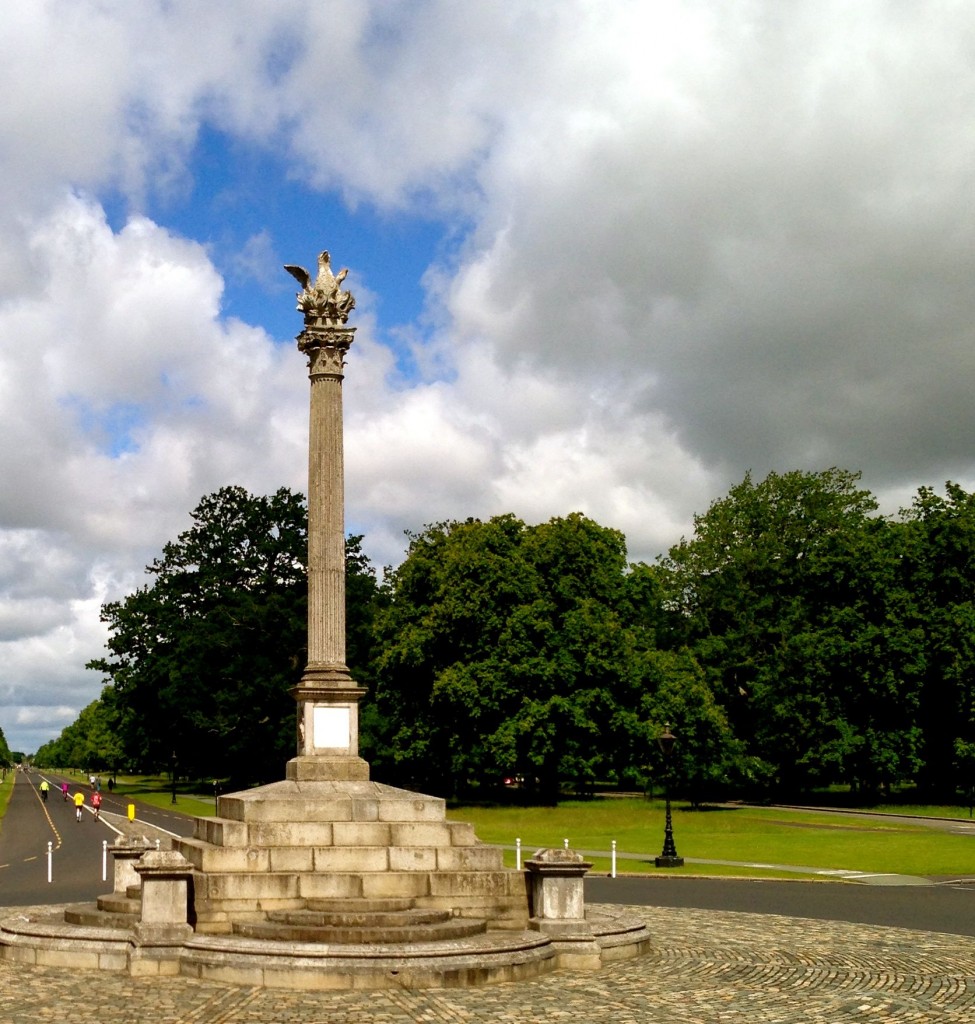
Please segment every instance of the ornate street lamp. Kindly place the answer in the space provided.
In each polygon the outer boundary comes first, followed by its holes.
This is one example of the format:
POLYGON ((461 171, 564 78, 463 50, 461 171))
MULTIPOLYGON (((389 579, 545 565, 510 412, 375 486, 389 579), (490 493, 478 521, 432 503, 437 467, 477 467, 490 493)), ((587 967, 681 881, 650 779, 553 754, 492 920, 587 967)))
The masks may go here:
POLYGON ((665 724, 664 731, 658 738, 658 744, 663 755, 665 766, 665 836, 662 854, 655 858, 655 866, 660 867, 676 867, 683 866, 685 860, 677 855, 673 834, 670 797, 671 783, 671 776, 670 761, 676 738, 670 729, 669 724, 665 724))
POLYGON ((176 776, 177 758, 176 751, 174 750, 171 757, 171 805, 177 805, 176 784, 176 776))

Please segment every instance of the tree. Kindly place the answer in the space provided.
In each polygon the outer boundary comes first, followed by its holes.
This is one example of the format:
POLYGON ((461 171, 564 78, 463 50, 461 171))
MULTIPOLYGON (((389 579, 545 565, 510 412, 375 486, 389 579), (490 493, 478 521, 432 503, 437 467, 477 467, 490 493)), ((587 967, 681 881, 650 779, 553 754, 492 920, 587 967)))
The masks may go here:
POLYGON ((12 766, 14 759, 12 753, 9 748, 3 732, 0 728, 0 766, 7 767, 12 766))
POLYGON ((113 770, 122 758, 122 749, 117 720, 112 704, 112 697, 109 691, 103 697, 91 703, 82 710, 75 722, 65 728, 57 738, 41 746, 35 755, 34 762, 38 767, 80 767, 95 771, 113 770))
MULTIPOLYGON (((562 779, 585 786, 598 779, 631 777, 646 763, 656 691, 677 671, 679 659, 660 654, 650 622, 660 615, 647 613, 640 603, 648 591, 647 572, 628 569, 623 535, 576 513, 532 528, 511 515, 435 525, 411 537, 406 559, 389 578, 388 604, 377 621, 376 702, 386 724, 384 744, 373 761, 377 775, 450 794, 509 775, 521 775, 547 799, 555 799, 562 779)), ((689 658, 680 670, 694 671, 689 658)))
MULTIPOLYGON (((240 783, 279 778, 285 761, 295 753, 295 704, 289 693, 299 680, 306 660, 307 583, 306 579, 307 517, 302 496, 284 488, 267 497, 252 496, 241 487, 225 487, 203 498, 192 514, 193 524, 147 568, 154 580, 123 600, 105 605, 101 615, 110 628, 109 656, 89 665, 109 677, 112 702, 128 759, 155 769, 175 766, 184 775, 229 777, 240 783)), ((348 539, 348 572, 351 576, 349 619, 358 646, 351 652, 369 663, 368 620, 377 584, 356 537, 348 539)))
POLYGON ((749 476, 695 520, 695 536, 676 545, 664 561, 673 636, 691 645, 759 774, 774 775, 786 789, 841 779, 873 788, 883 782, 912 775, 917 765, 913 712, 917 704, 915 652, 889 611, 905 598, 898 548, 900 537, 876 512, 876 500, 858 485, 860 475, 833 468, 820 473, 774 473, 756 485, 749 476))
POLYGON ((907 541, 903 559, 906 582, 912 599, 904 614, 914 631, 920 655, 919 730, 923 738, 923 768, 919 781, 932 798, 953 798, 959 786, 971 786, 972 751, 975 747, 975 496, 950 481, 943 497, 926 487, 920 488, 910 509, 904 512, 907 541))

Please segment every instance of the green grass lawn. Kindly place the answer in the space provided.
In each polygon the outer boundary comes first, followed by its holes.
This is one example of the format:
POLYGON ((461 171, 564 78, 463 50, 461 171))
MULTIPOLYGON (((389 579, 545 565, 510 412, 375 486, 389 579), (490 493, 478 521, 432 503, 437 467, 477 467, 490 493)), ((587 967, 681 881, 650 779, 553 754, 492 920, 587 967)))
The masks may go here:
POLYGON ((2 783, 0 783, 0 820, 2 820, 8 805, 12 791, 14 780, 14 769, 8 769, 5 777, 2 783))
MULTIPOLYGON (((905 874, 957 876, 975 874, 975 836, 954 835, 915 824, 910 821, 855 820, 838 815, 753 807, 694 811, 676 803, 673 812, 674 835, 679 854, 684 857, 905 874)), ((525 857, 539 847, 561 846, 565 838, 575 849, 608 850, 615 838, 618 854, 645 854, 645 860, 618 859, 618 872, 655 870, 652 859, 662 851, 664 827, 663 803, 638 799, 599 800, 564 803, 555 808, 461 807, 449 811, 450 819, 472 822, 481 840, 510 846, 520 837, 525 857)), ((770 874, 767 868, 757 872, 709 865, 686 865, 681 869, 666 869, 685 873, 770 874)), ((609 860, 599 859, 593 870, 606 870, 609 860)))

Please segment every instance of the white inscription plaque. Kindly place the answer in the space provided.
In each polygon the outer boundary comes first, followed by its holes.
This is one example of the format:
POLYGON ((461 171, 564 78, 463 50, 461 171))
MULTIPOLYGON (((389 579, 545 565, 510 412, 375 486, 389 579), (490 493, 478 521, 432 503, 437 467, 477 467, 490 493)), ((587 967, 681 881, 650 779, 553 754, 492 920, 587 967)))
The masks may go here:
POLYGON ((314 707, 313 712, 313 744, 315 748, 339 748, 347 751, 350 746, 350 709, 346 707, 314 707))

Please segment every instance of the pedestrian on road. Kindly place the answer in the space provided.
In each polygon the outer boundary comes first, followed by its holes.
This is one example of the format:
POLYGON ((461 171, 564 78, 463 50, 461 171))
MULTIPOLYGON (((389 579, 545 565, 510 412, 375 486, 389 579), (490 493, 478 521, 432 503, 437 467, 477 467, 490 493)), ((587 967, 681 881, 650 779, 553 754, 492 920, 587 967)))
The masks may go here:
POLYGON ((69 784, 65 781, 60 786, 64 802, 68 801, 69 788, 69 784))
POLYGON ((91 796, 91 803, 94 810, 94 820, 98 822, 99 818, 100 807, 102 802, 102 797, 100 792, 96 790, 91 796))
POLYGON ((41 782, 39 787, 43 801, 46 802, 48 798, 49 784, 45 778, 41 782))
POLYGON ((83 792, 79 789, 74 795, 74 805, 76 809, 76 820, 80 822, 82 819, 82 812, 85 800, 83 792))

